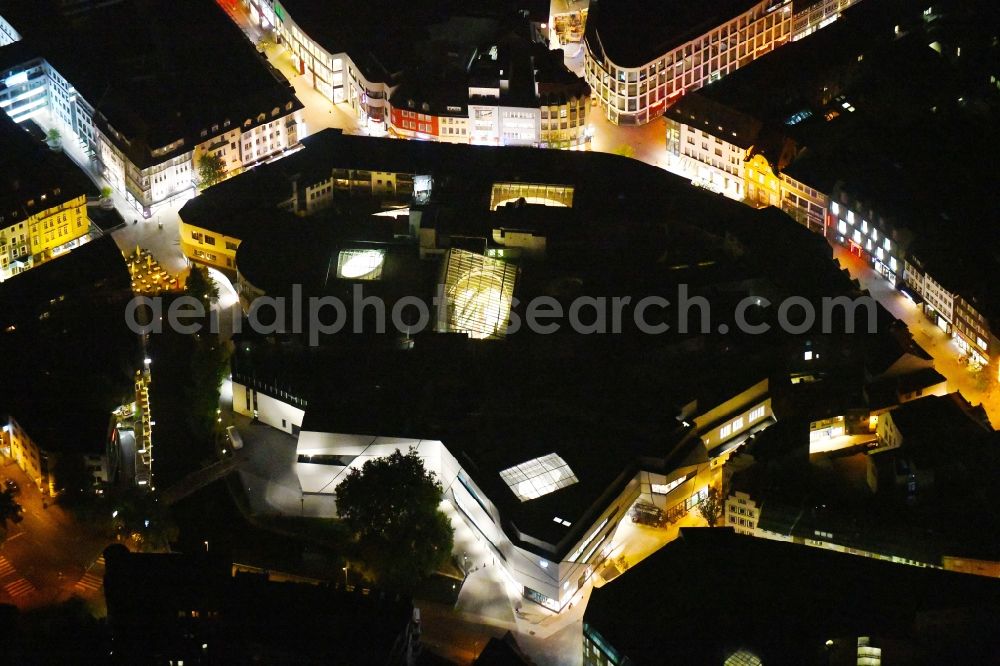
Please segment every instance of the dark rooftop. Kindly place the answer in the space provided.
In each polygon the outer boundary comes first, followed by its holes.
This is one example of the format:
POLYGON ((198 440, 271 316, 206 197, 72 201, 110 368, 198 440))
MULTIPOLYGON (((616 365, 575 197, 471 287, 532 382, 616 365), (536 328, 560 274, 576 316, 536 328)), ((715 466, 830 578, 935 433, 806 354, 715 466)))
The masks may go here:
POLYGON ((44 210, 58 206, 80 196, 96 193, 96 188, 80 169, 63 154, 53 152, 43 143, 36 140, 23 128, 14 123, 6 114, 0 113, 0 229, 19 223, 44 210))
POLYGON ((131 553, 116 544, 105 550, 106 565, 105 586, 110 624, 116 639, 116 650, 133 657, 155 655, 168 645, 171 655, 187 654, 193 658, 216 657, 221 661, 247 663, 338 663, 366 665, 397 663, 407 648, 405 639, 412 616, 412 604, 406 599, 385 595, 376 590, 352 593, 327 585, 269 581, 266 575, 240 573, 233 576, 229 563, 210 554, 163 554, 131 553))
POLYGON ((15 0, 0 1, 0 14, 11 22, 31 45, 94 106, 99 115, 94 119, 103 127, 101 114, 124 138, 105 132, 139 168, 168 159, 206 140, 199 133, 230 119, 232 127, 240 127, 247 118, 254 124, 259 113, 270 114, 274 106, 287 114, 286 105, 301 109, 290 84, 258 54, 240 30, 216 3, 193 0, 127 0, 95 7, 71 16, 63 15, 54 0, 37 0, 28 4, 15 0), (154 158, 150 152, 181 139, 185 146, 154 158), (213 76, 212 70, 226 72, 226 76, 213 76), (94 39, 91 33, 100 33, 100 39, 94 39))
POLYGON ((740 649, 751 651, 765 664, 825 664, 825 642, 833 638, 855 661, 858 636, 885 637, 909 643, 921 656, 938 655, 943 662, 955 659, 969 663, 992 659, 992 624, 1000 611, 1000 581, 974 576, 921 569, 798 545, 738 535, 728 528, 682 528, 680 537, 629 570, 627 574, 593 592, 584 615, 584 635, 594 632, 636 666, 661 664, 665 654, 683 663, 721 663, 740 649), (940 625, 932 630, 924 621, 941 611, 963 619, 968 632, 940 625), (738 569, 730 583, 718 583, 719 571, 731 571, 738 569))

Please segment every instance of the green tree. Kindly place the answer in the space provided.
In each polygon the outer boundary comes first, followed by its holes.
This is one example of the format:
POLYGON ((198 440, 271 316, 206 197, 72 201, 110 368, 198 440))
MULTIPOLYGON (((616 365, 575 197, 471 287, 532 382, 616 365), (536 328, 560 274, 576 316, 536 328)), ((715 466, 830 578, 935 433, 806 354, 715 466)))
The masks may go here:
POLYGON ((218 286, 208 273, 207 268, 195 265, 191 269, 185 283, 185 293, 196 298, 201 301, 207 310, 211 303, 219 298, 219 291, 218 286))
POLYGON ((720 492, 716 487, 711 487, 708 492, 708 496, 699 504, 698 509, 699 513, 706 521, 709 527, 715 527, 722 516, 724 509, 720 492))
POLYGON ((20 504, 16 501, 13 489, 6 489, 0 493, 0 531, 6 532, 7 522, 18 523, 23 520, 22 512, 23 510, 20 504))
POLYGON ((187 387, 187 403, 191 426, 199 437, 209 437, 217 430, 217 409, 219 405, 220 389, 222 382, 228 373, 230 350, 228 346, 215 335, 201 333, 195 335, 195 345, 191 358, 190 382, 187 387))
POLYGON ((222 180, 225 174, 225 163, 221 157, 212 153, 204 153, 199 160, 198 170, 200 181, 200 185, 202 189, 212 186, 222 180))
POLYGON ((135 488, 129 488, 110 496, 105 503, 106 512, 111 518, 111 528, 118 537, 131 542, 141 550, 161 550, 167 548, 169 542, 177 539, 179 531, 168 509, 155 494, 135 488))
POLYGON ((636 153, 634 147, 629 144, 620 144, 613 152, 614 154, 629 158, 634 158, 636 153))
POLYGON ((411 448, 407 454, 396 451, 392 455, 367 461, 361 469, 354 468, 337 488, 337 505, 339 514, 353 534, 359 555, 370 575, 383 587, 408 590, 443 566, 449 559, 453 543, 453 531, 447 518, 438 508, 443 492, 433 473, 426 470, 416 450, 411 448))

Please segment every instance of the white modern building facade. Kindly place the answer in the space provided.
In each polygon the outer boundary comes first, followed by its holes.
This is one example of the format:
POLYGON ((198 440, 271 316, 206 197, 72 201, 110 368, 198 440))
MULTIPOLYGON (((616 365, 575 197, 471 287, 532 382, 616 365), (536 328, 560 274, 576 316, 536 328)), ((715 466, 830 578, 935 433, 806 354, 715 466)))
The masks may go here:
MULTIPOLYGON (((451 504, 477 538, 489 550, 509 587, 525 598, 558 613, 575 600, 609 557, 616 555, 615 533, 632 506, 639 500, 659 507, 674 520, 697 508, 719 476, 694 428, 685 441, 691 443, 669 472, 657 468, 663 461, 641 459, 626 465, 613 486, 601 494, 587 511, 567 506, 567 513, 552 516, 553 525, 561 536, 553 542, 519 530, 510 516, 502 513, 500 506, 512 504, 512 497, 492 498, 475 478, 495 474, 505 483, 492 486, 512 493, 521 504, 574 485, 587 470, 575 470, 558 449, 500 470, 466 469, 460 461, 463 454, 441 441, 374 432, 332 432, 301 429, 309 404, 289 393, 242 378, 234 378, 232 384, 234 411, 286 432, 297 435, 295 470, 301 489, 303 510, 308 506, 310 515, 336 516, 336 488, 346 476, 369 460, 414 448, 444 488, 444 500, 451 504), (566 517, 586 514, 587 524, 576 524, 566 517)), ((750 396, 749 392, 734 399, 740 404, 759 399, 743 417, 746 423, 725 435, 726 442, 743 435, 754 426, 773 422, 767 397, 758 392, 766 383, 750 396)), ((732 400, 694 417, 711 425, 711 431, 700 434, 717 449, 718 420, 714 415, 732 407, 732 400)))

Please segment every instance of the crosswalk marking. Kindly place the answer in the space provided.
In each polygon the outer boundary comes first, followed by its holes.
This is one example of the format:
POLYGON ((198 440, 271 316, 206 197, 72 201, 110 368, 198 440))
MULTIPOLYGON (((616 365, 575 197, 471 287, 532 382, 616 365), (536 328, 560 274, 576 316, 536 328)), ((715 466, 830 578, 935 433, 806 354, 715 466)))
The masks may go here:
POLYGON ((84 592, 91 592, 103 588, 103 575, 92 573, 87 573, 74 585, 74 589, 84 592))
POLYGON ((103 554, 99 556, 95 562, 95 565, 100 566, 104 566, 105 564, 105 559, 103 554))
POLYGON ((35 587, 27 579, 22 578, 4 586, 4 590, 10 597, 15 598, 35 591, 35 587))
POLYGON ((17 572, 13 566, 4 556, 0 555, 0 579, 8 575, 17 572))

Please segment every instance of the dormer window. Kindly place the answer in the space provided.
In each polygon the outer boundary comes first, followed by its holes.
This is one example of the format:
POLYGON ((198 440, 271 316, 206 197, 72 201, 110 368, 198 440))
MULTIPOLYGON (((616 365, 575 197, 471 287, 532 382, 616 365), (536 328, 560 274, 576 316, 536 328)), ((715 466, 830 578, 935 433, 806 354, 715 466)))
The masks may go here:
POLYGON ((293 107, 293 103, 290 101, 286 103, 285 108, 286 110, 291 111, 293 107))
POLYGON ((408 108, 412 109, 415 108, 415 104, 414 100, 410 99, 408 101, 407 99, 407 104, 408 108))
POLYGON ((248 118, 249 119, 246 119, 244 123, 244 127, 250 127, 252 123, 252 120, 248 118))
POLYGON ((203 138, 207 136, 207 132, 208 133, 206 129, 202 129, 200 132, 200 136, 203 138))
POLYGON ((217 124, 213 124, 211 130, 213 133, 218 131, 219 129, 219 125, 217 124))
POLYGON ((223 127, 225 128, 229 127, 231 123, 229 119, 225 119, 223 123, 223 127))
POLYGON ((271 113, 272 117, 275 117, 279 115, 280 111, 279 107, 274 107, 271 113))
POLYGON ((430 108, 430 107, 429 103, 425 102, 423 103, 422 103, 421 107, 423 111, 428 112, 430 108))
POLYGON ((260 113, 257 117, 257 121, 259 122, 263 122, 266 118, 266 116, 264 113, 260 113))

